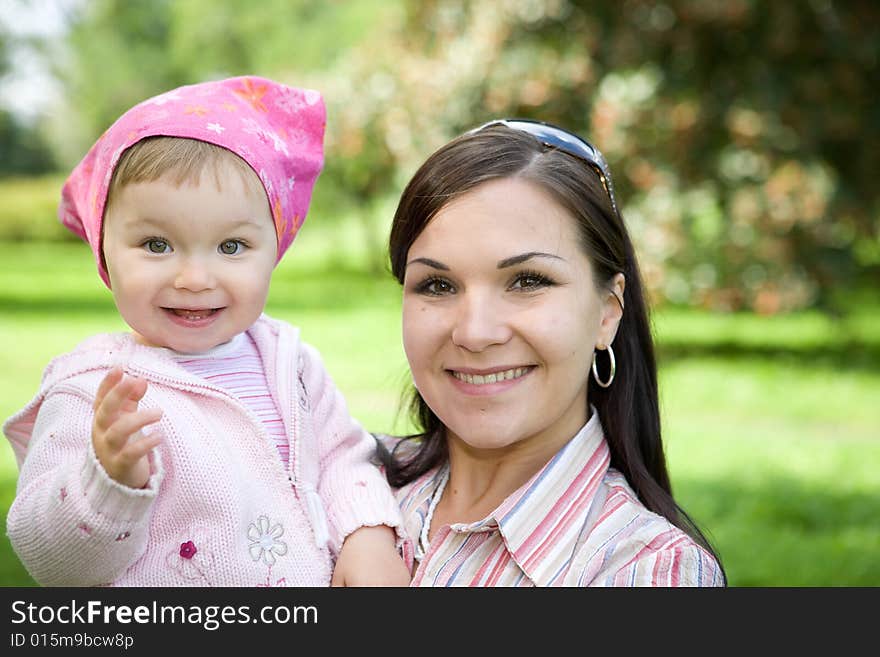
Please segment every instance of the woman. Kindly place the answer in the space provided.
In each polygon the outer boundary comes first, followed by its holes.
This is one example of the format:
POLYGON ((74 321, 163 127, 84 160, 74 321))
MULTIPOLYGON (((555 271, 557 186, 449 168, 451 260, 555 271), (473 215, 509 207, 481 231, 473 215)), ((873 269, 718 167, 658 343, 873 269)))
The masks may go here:
POLYGON ((590 144, 556 126, 524 120, 500 120, 468 132, 435 152, 419 169, 402 194, 390 235, 391 270, 403 286, 403 341, 416 388, 411 405, 420 433, 401 440, 386 439, 380 453, 415 546, 414 586, 724 586, 725 574, 709 543, 673 499, 662 447, 654 350, 636 258, 614 196, 610 174, 602 155, 590 144))

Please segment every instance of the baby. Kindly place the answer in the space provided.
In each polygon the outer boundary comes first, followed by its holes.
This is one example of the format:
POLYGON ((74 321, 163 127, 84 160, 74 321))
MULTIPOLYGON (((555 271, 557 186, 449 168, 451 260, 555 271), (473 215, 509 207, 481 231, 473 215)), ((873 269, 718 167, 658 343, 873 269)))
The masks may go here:
POLYGON ((64 184, 59 215, 64 224, 90 244, 98 269, 131 333, 96 335, 48 364, 37 397, 3 425, 20 465, 17 493, 6 520, 11 544, 33 578, 42 585, 217 586, 407 585, 409 569, 399 555, 401 520, 397 504, 378 469, 370 462, 374 440, 350 417, 316 350, 300 341, 297 329, 263 314, 272 272, 302 225, 323 160, 325 110, 321 94, 250 76, 181 87, 143 102, 126 112, 103 134, 64 184))

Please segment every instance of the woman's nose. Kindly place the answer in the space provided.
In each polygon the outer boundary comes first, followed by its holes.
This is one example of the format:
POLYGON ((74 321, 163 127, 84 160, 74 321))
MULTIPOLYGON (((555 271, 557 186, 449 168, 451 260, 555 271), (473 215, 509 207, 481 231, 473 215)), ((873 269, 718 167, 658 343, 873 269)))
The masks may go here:
POLYGON ((216 284, 216 278, 211 268, 202 258, 196 257, 187 257, 182 260, 176 275, 174 283, 175 288, 196 292, 212 289, 216 284))
POLYGON ((487 295, 471 294, 462 296, 458 305, 458 313, 452 333, 452 340, 455 345, 473 352, 480 352, 492 345, 504 343, 510 339, 512 332, 508 316, 502 304, 492 299, 487 295))

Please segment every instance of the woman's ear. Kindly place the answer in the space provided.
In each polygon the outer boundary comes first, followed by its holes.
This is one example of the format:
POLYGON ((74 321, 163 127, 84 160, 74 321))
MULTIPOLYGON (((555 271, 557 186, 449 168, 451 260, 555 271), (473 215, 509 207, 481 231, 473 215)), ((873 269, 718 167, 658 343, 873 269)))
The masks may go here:
POLYGON ((625 277, 623 273, 617 273, 612 279, 609 287, 603 290, 602 316, 598 338, 598 343, 606 346, 612 344, 624 312, 624 305, 625 277))

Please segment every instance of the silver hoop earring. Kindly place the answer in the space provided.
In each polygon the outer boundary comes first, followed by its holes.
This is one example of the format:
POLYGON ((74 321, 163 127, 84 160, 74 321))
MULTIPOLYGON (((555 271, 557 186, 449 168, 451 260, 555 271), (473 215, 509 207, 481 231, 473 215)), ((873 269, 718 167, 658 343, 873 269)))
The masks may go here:
POLYGON ((604 348, 608 353, 610 360, 610 374, 606 382, 601 381, 598 373, 596 357, 597 351, 594 350, 592 362, 592 372, 595 380, 598 385, 604 388, 608 388, 614 380, 616 369, 616 363, 614 353, 611 344, 604 348))

